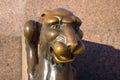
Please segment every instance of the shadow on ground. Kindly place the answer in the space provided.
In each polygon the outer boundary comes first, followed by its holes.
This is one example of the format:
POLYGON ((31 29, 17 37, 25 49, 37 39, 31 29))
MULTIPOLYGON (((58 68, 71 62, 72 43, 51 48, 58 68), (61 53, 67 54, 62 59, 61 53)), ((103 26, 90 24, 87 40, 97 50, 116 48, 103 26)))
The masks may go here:
POLYGON ((92 42, 86 41, 82 41, 85 43, 86 49, 85 53, 82 55, 77 57, 74 63, 73 62, 73 66, 76 68, 77 72, 77 75, 76 80, 120 80, 120 50, 118 50, 114 48, 111 46, 106 45, 92 42))

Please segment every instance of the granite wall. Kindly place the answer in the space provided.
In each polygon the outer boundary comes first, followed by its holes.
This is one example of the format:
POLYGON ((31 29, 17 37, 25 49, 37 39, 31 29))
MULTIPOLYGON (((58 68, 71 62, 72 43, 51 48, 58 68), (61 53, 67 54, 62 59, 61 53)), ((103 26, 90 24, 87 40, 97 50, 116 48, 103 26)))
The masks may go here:
POLYGON ((82 22, 81 29, 83 30, 84 34, 83 40, 86 46, 86 50, 84 54, 77 57, 75 63, 74 61, 73 66, 77 69, 78 73, 76 79, 77 80, 120 80, 120 0, 0 0, 0 80, 21 80, 22 78, 22 54, 23 56, 22 52, 22 41, 21 36, 23 32, 23 28, 25 21, 31 19, 39 21, 40 16, 43 11, 58 8, 58 7, 65 8, 71 11, 81 19, 83 23, 82 22))

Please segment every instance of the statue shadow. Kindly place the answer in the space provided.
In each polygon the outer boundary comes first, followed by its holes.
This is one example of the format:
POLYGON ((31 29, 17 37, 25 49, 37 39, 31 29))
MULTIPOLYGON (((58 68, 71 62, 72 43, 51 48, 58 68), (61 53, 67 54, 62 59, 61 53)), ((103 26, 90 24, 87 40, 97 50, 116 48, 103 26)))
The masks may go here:
POLYGON ((87 41, 83 41, 86 47, 86 49, 84 53, 84 54, 77 56, 74 62, 73 63, 73 67, 77 68, 76 69, 76 73, 77 71, 76 79, 74 80, 120 80, 120 50, 116 49, 111 46, 106 45, 92 42, 87 41))

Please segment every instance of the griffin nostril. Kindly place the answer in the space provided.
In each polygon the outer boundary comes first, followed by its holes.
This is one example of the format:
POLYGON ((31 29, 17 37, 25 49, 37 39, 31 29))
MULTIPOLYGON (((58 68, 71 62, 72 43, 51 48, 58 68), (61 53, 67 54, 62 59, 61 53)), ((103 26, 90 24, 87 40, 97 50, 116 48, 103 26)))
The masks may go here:
POLYGON ((53 53, 54 52, 52 47, 51 48, 50 46, 49 51, 52 55, 53 53))
POLYGON ((69 48, 67 49, 70 49, 70 45, 66 46, 69 48))
POLYGON ((67 46, 70 51, 73 52, 77 46, 77 44, 68 44, 67 46))

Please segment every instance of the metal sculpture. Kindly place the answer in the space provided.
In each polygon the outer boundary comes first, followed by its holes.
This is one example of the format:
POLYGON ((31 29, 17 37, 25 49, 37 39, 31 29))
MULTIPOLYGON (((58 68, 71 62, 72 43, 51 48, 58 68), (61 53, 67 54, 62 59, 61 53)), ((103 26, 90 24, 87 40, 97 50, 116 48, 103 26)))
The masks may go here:
POLYGON ((51 11, 47 11, 41 15, 41 22, 37 22, 33 20, 26 22, 24 29, 25 42, 27 55, 27 63, 28 67, 27 71, 28 75, 28 80, 74 80, 75 73, 73 72, 71 62, 73 62, 76 56, 80 54, 82 54, 85 49, 85 47, 81 40, 83 36, 83 34, 79 27, 81 25, 81 21, 78 17, 74 16, 71 12, 67 10, 62 8, 59 8, 51 11))

